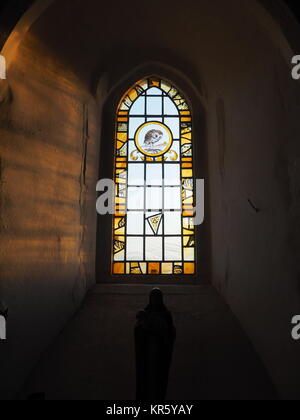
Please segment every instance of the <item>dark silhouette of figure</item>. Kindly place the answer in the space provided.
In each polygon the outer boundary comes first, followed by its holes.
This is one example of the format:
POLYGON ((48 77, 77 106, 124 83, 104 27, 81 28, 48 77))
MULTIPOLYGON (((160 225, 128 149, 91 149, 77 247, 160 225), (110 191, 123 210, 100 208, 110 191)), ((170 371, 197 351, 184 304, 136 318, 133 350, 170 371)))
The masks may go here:
POLYGON ((172 316, 166 307, 163 301, 163 295, 160 289, 153 289, 150 295, 150 301, 145 310, 141 311, 137 314, 137 323, 135 329, 136 359, 137 393, 136 397, 138 401, 154 401, 163 402, 166 398, 168 382, 174 343, 176 336, 176 330, 174 326, 172 316))

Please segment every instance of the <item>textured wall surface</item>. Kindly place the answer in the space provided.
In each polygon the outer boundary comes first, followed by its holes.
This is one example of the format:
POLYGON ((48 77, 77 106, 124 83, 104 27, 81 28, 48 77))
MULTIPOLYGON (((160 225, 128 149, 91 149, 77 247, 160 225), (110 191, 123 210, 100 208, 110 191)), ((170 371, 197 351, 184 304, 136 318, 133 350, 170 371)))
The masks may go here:
POLYGON ((94 282, 95 206, 95 188, 98 160, 97 156, 99 133, 97 118, 97 107, 71 75, 56 67, 45 50, 40 50, 35 40, 28 40, 25 48, 20 48, 17 58, 6 82, 1 82, 0 125, 0 145, 1 167, 0 177, 1 199, 1 225, 0 248, 1 270, 0 296, 9 308, 8 331, 8 341, 0 345, 0 365, 1 377, 7 379, 0 384, 0 397, 4 398, 14 395, 40 353, 57 333, 80 305, 87 289, 94 282))
POLYGON ((255 0, 202 0, 183 6, 174 7, 174 0, 152 1, 152 13, 138 1, 126 2, 117 1, 102 7, 102 3, 91 0, 60 0, 54 2, 35 24, 23 41, 12 65, 7 88, 2 83, 1 118, 1 291, 12 311, 10 322, 12 338, 1 352, 1 363, 8 367, 4 375, 12 380, 5 388, 13 390, 24 375, 25 361, 31 362, 80 303, 87 284, 93 281, 94 229, 95 221, 93 195, 97 164, 97 139, 96 106, 86 92, 95 92, 99 77, 106 75, 111 88, 136 66, 150 60, 160 61, 184 73, 193 83, 206 110, 207 133, 205 139, 209 152, 209 172, 206 179, 210 190, 211 224, 212 280, 240 321, 269 372, 282 397, 300 397, 300 369, 299 344, 292 341, 290 335, 291 316, 300 312, 299 218, 300 162, 299 131, 300 84, 291 80, 289 60, 293 52, 276 23, 255 0), (86 119, 90 122, 87 135, 86 119))

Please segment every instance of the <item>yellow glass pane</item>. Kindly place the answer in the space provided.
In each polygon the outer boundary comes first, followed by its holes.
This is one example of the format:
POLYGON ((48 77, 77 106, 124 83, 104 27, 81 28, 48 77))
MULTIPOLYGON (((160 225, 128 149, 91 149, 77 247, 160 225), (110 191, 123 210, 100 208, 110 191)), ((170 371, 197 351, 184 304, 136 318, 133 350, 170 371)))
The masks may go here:
POLYGON ((125 274, 125 264, 123 263, 114 263, 113 273, 116 274, 125 274))
POLYGON ((193 176, 193 172, 194 171, 190 170, 183 169, 182 172, 182 177, 185 178, 192 178, 193 176))
POLYGON ((166 93, 168 93, 171 89, 172 88, 171 84, 167 83, 169 82, 161 81, 161 89, 166 93))
POLYGON ((191 115, 190 111, 180 111, 180 114, 184 116, 186 116, 191 115))
POLYGON ((130 106, 125 102, 123 100, 120 106, 120 110, 128 110, 130 106))
POLYGON ((149 83, 151 87, 152 86, 159 87, 160 83, 157 79, 150 79, 149 83))
POLYGON ((139 263, 130 263, 130 274, 132 274, 137 275, 142 274, 141 269, 139 263))
POLYGON ((177 94, 178 92, 176 88, 172 88, 169 93, 168 93, 170 97, 174 98, 177 94))
POLYGON ((194 207, 193 206, 194 200, 193 195, 192 197, 186 198, 184 200, 184 209, 186 210, 191 209, 191 211, 194 207))
POLYGON ((115 230, 115 234, 118 235, 125 235, 125 227, 121 227, 123 228, 117 229, 115 230))
POLYGON ((117 209, 115 209, 115 215, 118 216, 125 216, 126 214, 125 210, 117 209))
POLYGON ((119 207, 123 207, 124 204, 124 207, 126 203, 126 199, 122 197, 117 197, 115 198, 115 202, 118 206, 119 204, 119 207))
POLYGON ((140 267, 142 274, 147 274, 147 264, 145 263, 140 263, 140 267))
POLYGON ((186 247, 193 247, 195 245, 194 232, 189 236, 184 236, 183 239, 183 246, 186 247))
POLYGON ((116 254, 114 254, 114 261, 116 262, 125 261, 125 250, 123 250, 121 251, 116 254))
POLYGON ((163 263, 162 266, 162 274, 173 274, 173 264, 171 263, 163 263))
POLYGON ((160 274, 160 263, 149 263, 148 266, 148 273, 154 275, 160 274))
POLYGON ((191 127, 186 127, 182 129, 181 132, 182 135, 185 136, 190 133, 191 133, 191 127))
POLYGON ((127 140, 127 133, 117 133, 117 139, 125 143, 127 140))
POLYGON ((182 120, 184 122, 191 122, 191 117, 182 117, 181 121, 182 120))
POLYGON ((122 148, 124 145, 124 143, 120 141, 117 141, 117 148, 118 150, 122 148))
POLYGON ((195 274, 195 264, 193 263, 184 263, 184 274, 195 274))
POLYGON ((127 166, 127 162, 123 163, 124 162, 117 162, 116 164, 116 168, 122 169, 121 168, 125 169, 127 166))
POLYGON ((139 83, 138 81, 137 88, 137 89, 140 88, 144 91, 148 89, 148 80, 146 79, 141 80, 139 83))
POLYGON ((183 235, 190 235, 194 234, 194 230, 192 229, 183 229, 183 235))
POLYGON ((193 217, 194 215, 194 211, 183 211, 183 216, 186 217, 193 217))
POLYGON ((133 89, 129 91, 128 94, 129 97, 132 102, 135 101, 136 98, 137 100, 138 94, 136 90, 136 89, 133 89))
POLYGON ((182 137, 181 140, 181 144, 183 145, 187 144, 191 144, 191 140, 185 137, 182 137))
POLYGON ((182 167, 185 168, 192 168, 192 163, 182 163, 182 167))
POLYGON ((118 120, 118 122, 128 122, 128 118, 126 117, 119 117, 118 120))
POLYGON ((195 248, 184 248, 184 260, 187 261, 194 261, 195 256, 194 249, 195 248))

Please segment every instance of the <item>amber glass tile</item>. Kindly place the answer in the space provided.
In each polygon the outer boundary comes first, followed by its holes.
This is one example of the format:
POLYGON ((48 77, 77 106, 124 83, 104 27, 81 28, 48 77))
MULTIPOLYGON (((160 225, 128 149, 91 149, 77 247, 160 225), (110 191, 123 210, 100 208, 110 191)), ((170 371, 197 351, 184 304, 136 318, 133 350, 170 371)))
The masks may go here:
POLYGON ((113 272, 115 274, 125 274, 125 264, 123 263, 114 263, 113 272))
POLYGON ((184 263, 184 274, 189 274, 187 275, 195 274, 195 264, 193 263, 184 263))
POLYGON ((148 273, 151 274, 160 274, 160 263, 149 263, 148 266, 148 273))

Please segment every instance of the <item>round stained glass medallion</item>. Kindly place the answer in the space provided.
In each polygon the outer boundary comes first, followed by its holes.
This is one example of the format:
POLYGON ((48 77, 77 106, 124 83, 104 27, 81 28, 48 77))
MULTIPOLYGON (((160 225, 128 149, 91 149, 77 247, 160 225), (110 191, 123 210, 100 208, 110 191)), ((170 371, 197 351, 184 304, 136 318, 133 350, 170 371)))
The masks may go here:
POLYGON ((135 135, 135 143, 138 150, 143 154, 147 156, 155 157, 163 155, 168 152, 171 147, 173 142, 173 138, 172 134, 170 130, 167 126, 162 123, 158 122, 149 122, 142 125, 137 131, 135 135))

